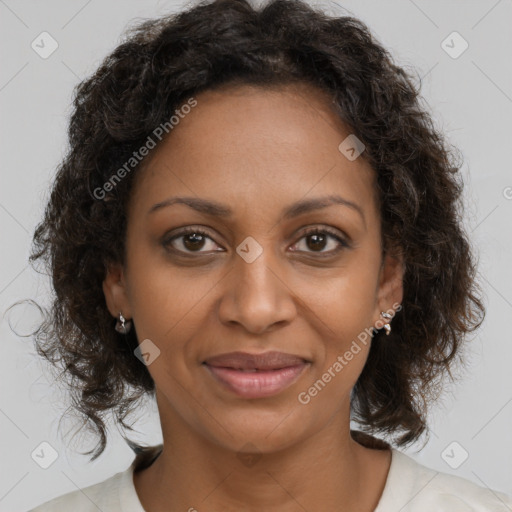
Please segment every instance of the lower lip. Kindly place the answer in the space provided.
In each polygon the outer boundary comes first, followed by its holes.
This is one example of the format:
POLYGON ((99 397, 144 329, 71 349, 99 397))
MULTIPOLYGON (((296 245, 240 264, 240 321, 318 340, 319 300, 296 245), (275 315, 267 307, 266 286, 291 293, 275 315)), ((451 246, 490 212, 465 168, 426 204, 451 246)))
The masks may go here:
POLYGON ((295 382, 306 367, 306 362, 298 365, 288 367, 277 370, 270 370, 250 372, 223 367, 216 367, 205 364, 206 368, 212 373, 212 375, 226 387, 240 397, 245 398, 262 398, 278 394, 290 386, 295 382))

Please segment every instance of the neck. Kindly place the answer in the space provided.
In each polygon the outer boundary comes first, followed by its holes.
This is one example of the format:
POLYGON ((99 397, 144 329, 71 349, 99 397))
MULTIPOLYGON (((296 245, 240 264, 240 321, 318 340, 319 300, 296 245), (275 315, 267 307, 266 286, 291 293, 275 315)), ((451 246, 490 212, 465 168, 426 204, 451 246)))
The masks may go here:
POLYGON ((236 507, 248 511, 289 512, 301 510, 316 510, 373 511, 377 505, 385 484, 391 457, 389 446, 361 433, 355 433, 356 442, 351 435, 348 422, 343 422, 341 413, 333 418, 327 426, 316 434, 283 450, 261 453, 246 444, 242 453, 228 450, 210 441, 179 422, 163 422, 164 442, 160 455, 150 464, 157 450, 138 457, 135 465, 139 470, 134 475, 134 483, 144 509, 153 512, 187 510, 220 511, 236 507), (144 470, 144 463, 151 465, 144 470))

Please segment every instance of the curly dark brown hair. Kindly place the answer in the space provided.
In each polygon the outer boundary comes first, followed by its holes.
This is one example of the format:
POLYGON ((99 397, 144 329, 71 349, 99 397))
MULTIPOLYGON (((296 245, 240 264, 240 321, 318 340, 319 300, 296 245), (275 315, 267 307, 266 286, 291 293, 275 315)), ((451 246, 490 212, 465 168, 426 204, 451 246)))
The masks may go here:
POLYGON ((108 263, 125 261, 126 211, 138 166, 99 200, 97 192, 163 122, 167 121, 186 100, 202 91, 226 85, 249 84, 265 88, 306 82, 327 93, 338 116, 366 146, 363 156, 377 173, 383 250, 402 254, 405 266, 403 308, 393 321, 393 330, 383 343, 372 343, 366 364, 352 392, 352 416, 365 432, 388 434, 399 447, 413 442, 427 432, 426 415, 428 406, 439 397, 442 376, 451 375, 454 361, 461 359, 462 339, 481 324, 485 314, 476 277, 476 263, 462 224, 461 152, 449 145, 434 124, 412 74, 395 64, 391 55, 376 41, 365 24, 351 16, 332 16, 299 0, 273 0, 256 9, 248 0, 203 1, 177 14, 143 22, 130 30, 122 43, 103 62, 96 72, 77 86, 69 129, 70 149, 58 169, 44 217, 35 232, 30 262, 43 262, 52 279, 55 297, 35 337, 37 352, 60 369, 72 396, 73 410, 100 439, 91 459, 95 459, 106 449, 105 413, 113 413, 119 426, 133 430, 123 421, 141 399, 155 394, 155 384, 149 372, 133 353, 138 344, 134 331, 122 336, 114 330, 114 321, 106 306, 102 285, 108 263))

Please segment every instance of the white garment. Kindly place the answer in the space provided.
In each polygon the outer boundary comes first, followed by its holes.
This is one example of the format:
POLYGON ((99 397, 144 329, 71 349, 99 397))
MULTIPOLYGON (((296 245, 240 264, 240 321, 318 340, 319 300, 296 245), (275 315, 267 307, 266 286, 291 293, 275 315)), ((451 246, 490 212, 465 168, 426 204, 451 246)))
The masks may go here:
MULTIPOLYGON (((420 464, 410 457, 392 448, 392 459, 384 490, 378 505, 374 512, 512 512, 512 497, 477 485, 466 479, 435 471, 420 464)), ((81 491, 75 491, 54 499, 28 512, 104 512, 145 512, 140 502, 133 483, 133 472, 134 462, 130 467, 104 481, 86 488, 81 491)))

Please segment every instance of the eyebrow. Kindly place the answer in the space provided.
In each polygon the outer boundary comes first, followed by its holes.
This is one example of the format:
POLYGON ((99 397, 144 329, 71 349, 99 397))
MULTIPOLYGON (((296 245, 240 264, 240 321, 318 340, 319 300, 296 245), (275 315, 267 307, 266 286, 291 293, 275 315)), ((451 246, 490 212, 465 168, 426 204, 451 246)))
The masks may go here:
MULTIPOLYGON (((281 215, 281 219, 287 220, 302 214, 325 208, 332 205, 341 205, 346 206, 359 213, 365 225, 366 221, 363 209, 357 204, 338 195, 329 195, 323 197, 308 199, 303 199, 285 208, 281 215)), ((195 197, 172 197, 156 204, 152 206, 148 212, 150 214, 163 208, 176 204, 183 204, 201 213, 211 216, 226 218, 233 216, 232 210, 227 206, 214 201, 195 197)))

